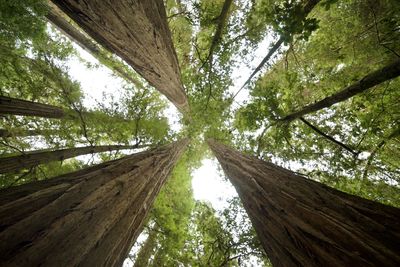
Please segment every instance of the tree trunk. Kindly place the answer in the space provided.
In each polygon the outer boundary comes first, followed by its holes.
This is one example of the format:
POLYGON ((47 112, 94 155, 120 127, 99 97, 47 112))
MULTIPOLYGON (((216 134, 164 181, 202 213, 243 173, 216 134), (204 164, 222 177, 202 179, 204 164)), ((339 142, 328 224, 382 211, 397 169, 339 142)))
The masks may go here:
POLYGON ((185 140, 148 151, 138 153, 75 172, 50 179, 0 191, 0 266, 121 266, 133 243, 141 231, 146 216, 156 196, 188 142, 185 140))
POLYGON ((143 88, 142 83, 127 70, 125 70, 125 65, 117 60, 111 58, 102 48, 72 25, 64 18, 64 14, 53 4, 50 1, 48 4, 48 12, 45 17, 55 26, 66 35, 81 47, 108 67, 122 78, 139 88, 143 88))
POLYGON ((173 45, 170 31, 167 24, 166 13, 162 0, 137 0, 133 1, 123 0, 114 1, 108 0, 83 1, 69 0, 52 0, 55 4, 69 16, 85 31, 95 40, 109 50, 123 59, 131 66, 153 86, 168 98, 180 111, 188 111, 188 101, 181 80, 179 67, 177 57, 173 45))
POLYGON ((2 96, 0 96, 0 114, 7 114, 27 116, 36 116, 50 118, 61 118, 65 115, 63 109, 55 106, 29 101, 13 98, 2 96))
POLYGON ((344 101, 354 96, 363 92, 372 87, 384 82, 395 78, 400 75, 400 60, 396 60, 390 64, 367 75, 357 82, 334 94, 321 100, 309 105, 304 107, 300 110, 292 113, 279 120, 288 122, 303 116, 303 115, 308 114, 333 105, 340 102, 344 101))
MULTIPOLYGON (((243 89, 247 84, 249 84, 253 77, 257 74, 276 52, 281 46, 283 44, 284 40, 281 36, 277 41, 272 47, 267 54, 256 68, 249 77, 239 90, 233 97, 234 98, 235 98, 239 91, 243 89)), ((308 0, 304 6, 303 5, 304 17, 305 19, 307 16, 320 1, 321 0, 308 0)))
POLYGON ((148 265, 150 258, 154 251, 156 245, 157 237, 157 233, 155 230, 151 229, 147 238, 143 245, 142 245, 136 258, 133 267, 144 267, 148 266, 148 265))
POLYGON ((14 172, 19 170, 33 167, 37 165, 59 160, 60 161, 77 156, 108 151, 127 149, 135 149, 139 147, 138 145, 107 145, 103 146, 92 146, 71 148, 51 151, 45 150, 31 151, 25 152, 25 154, 15 156, 11 156, 0 158, 0 173, 14 172))
POLYGON ((242 154, 226 146, 211 140, 209 144, 225 172, 235 187, 239 195, 265 250, 274 266, 379 266, 400 266, 400 257, 399 253, 400 243, 400 209, 388 206, 338 191, 322 184, 297 175, 292 172, 256 158, 242 154))

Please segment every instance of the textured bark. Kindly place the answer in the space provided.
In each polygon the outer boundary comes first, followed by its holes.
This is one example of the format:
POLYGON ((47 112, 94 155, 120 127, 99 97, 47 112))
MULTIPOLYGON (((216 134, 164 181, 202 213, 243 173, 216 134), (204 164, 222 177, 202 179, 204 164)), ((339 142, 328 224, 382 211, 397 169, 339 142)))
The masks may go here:
POLYGON ((25 152, 24 154, 15 156, 11 156, 0 158, 0 173, 14 172, 23 169, 30 168, 35 166, 53 161, 59 161, 74 157, 93 153, 97 153, 116 150, 129 149, 134 149, 140 147, 137 145, 108 145, 104 146, 92 146, 72 148, 50 151, 46 150, 42 150, 25 152))
POLYGON ((7 114, 27 116, 35 116, 51 118, 61 118, 65 115, 63 109, 55 106, 24 100, 13 98, 2 96, 0 96, 0 114, 7 114))
POLYGON ((157 232, 152 229, 151 231, 150 229, 149 235, 140 249, 138 254, 135 260, 133 267, 143 267, 148 266, 149 261, 151 256, 153 253, 156 246, 156 244, 157 232))
POLYGON ((109 50, 122 58, 130 65, 152 85, 169 99, 180 111, 188 111, 188 103, 181 80, 179 67, 176 54, 172 43, 171 34, 167 24, 166 13, 162 0, 119 0, 115 1, 107 0, 85 0, 81 1, 73 0, 52 0, 55 4, 69 16, 85 31, 95 40, 109 50))
POLYGON ((64 14, 53 4, 50 1, 48 4, 48 12, 46 17, 50 22, 71 39, 81 47, 108 67, 122 78, 140 88, 144 87, 143 86, 140 81, 139 81, 127 71, 124 68, 123 64, 120 62, 111 58, 105 52, 101 47, 80 31, 72 25, 64 18, 64 14))
POLYGON ((177 160, 187 144, 187 139, 163 147, 135 154, 79 171, 50 179, 0 191, 0 266, 121 266, 133 243, 141 231, 142 226, 149 209, 177 160))
POLYGON ((400 257, 399 253, 400 243, 400 209, 388 206, 344 193, 316 182, 297 175, 292 172, 256 158, 242 154, 226 146, 210 140, 209 144, 225 172, 235 187, 239 195, 265 250, 274 266, 379 266, 400 266, 400 257))
MULTIPOLYGON (((272 47, 267 54, 256 68, 249 77, 239 90, 239 91, 243 89, 247 84, 249 84, 253 77, 257 74, 276 52, 281 46, 283 44, 284 40, 281 36, 278 40, 272 47)), ((307 17, 307 16, 320 1, 321 0, 311 0, 307 1, 303 8, 305 17, 307 17)), ((236 97, 237 93, 233 96, 236 97)))
POLYGON ((298 118, 302 116, 319 110, 325 108, 329 107, 335 104, 346 100, 371 88, 384 82, 395 78, 400 75, 400 60, 396 60, 390 64, 367 75, 357 82, 334 94, 321 100, 309 105, 304 107, 300 110, 292 113, 279 120, 284 121, 291 121, 298 118))

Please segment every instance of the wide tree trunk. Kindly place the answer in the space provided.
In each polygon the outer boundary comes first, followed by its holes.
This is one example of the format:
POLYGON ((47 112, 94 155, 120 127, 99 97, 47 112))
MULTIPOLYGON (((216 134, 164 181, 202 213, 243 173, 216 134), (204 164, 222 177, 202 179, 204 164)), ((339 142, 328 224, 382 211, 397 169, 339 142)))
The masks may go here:
POLYGON ((300 110, 292 113, 279 120, 282 121, 286 121, 288 122, 301 117, 306 114, 314 112, 333 105, 340 102, 344 101, 350 98, 386 81, 396 78, 400 75, 400 60, 397 60, 365 76, 361 79, 355 83, 332 95, 314 103, 304 107, 300 110))
POLYGON ((19 170, 24 169, 30 168, 35 166, 53 161, 59 161, 78 156, 83 155, 102 152, 118 150, 127 149, 134 149, 139 148, 139 145, 107 145, 103 146, 91 146, 71 148, 51 151, 47 150, 28 151, 21 155, 4 157, 5 158, 0 158, 0 173, 14 172, 19 170))
POLYGON ((109 50, 123 59, 130 65, 153 86, 168 98, 180 111, 188 111, 188 101, 181 80, 179 67, 177 57, 173 45, 166 17, 166 12, 162 0, 85 0, 81 1, 73 0, 52 0, 55 4, 69 16, 85 31, 95 40, 109 50))
POLYGON ((184 140, 172 144, 148 151, 138 153, 75 172, 50 179, 0 191, 0 266, 121 266, 133 243, 141 231, 146 216, 156 196, 188 142, 184 140))
POLYGON ((265 250, 274 266, 335 266, 400 266, 400 209, 388 206, 344 193, 316 182, 297 175, 292 172, 256 158, 242 154, 229 147, 210 140, 209 145, 218 159, 224 171, 235 187, 239 195, 265 250))
POLYGON ((55 26, 66 35, 81 47, 108 67, 114 72, 122 78, 140 88, 144 87, 137 79, 133 74, 126 70, 122 62, 119 61, 112 58, 97 44, 71 24, 64 18, 64 14, 53 4, 49 0, 48 5, 48 12, 45 17, 55 26))
POLYGON ((55 106, 40 103, 24 100, 13 98, 2 96, 0 96, 0 114, 7 114, 27 116, 35 116, 51 118, 61 118, 65 115, 63 109, 55 106))

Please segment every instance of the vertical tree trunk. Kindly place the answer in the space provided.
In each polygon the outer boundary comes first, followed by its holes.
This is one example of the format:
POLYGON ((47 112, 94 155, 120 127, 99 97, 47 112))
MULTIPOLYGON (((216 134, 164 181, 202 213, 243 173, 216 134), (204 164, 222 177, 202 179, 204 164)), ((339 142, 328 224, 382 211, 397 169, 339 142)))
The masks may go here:
POLYGON ((144 86, 140 82, 129 71, 125 70, 123 63, 116 60, 110 57, 102 48, 72 25, 64 18, 62 12, 53 4, 49 0, 48 7, 48 12, 45 17, 55 26, 75 42, 81 47, 104 64, 121 77, 127 81, 130 82, 140 89, 144 86))
POLYGON ((332 95, 314 103, 304 107, 300 110, 292 113, 279 120, 282 121, 286 121, 288 122, 301 117, 304 115, 317 111, 324 108, 329 107, 335 104, 346 100, 371 88, 384 82, 395 78, 400 75, 400 60, 397 60, 365 76, 361 79, 355 83, 332 95))
POLYGON ((13 98, 2 96, 0 96, 0 114, 7 114, 29 116, 35 116, 51 118, 61 118, 65 115, 63 109, 55 106, 29 101, 13 98))
POLYGON ((89 168, 50 179, 0 191, 0 266, 121 266, 132 244, 140 232, 147 213, 159 191, 188 142, 184 140, 163 147, 127 156, 121 159, 108 162, 89 168))
POLYGON ((94 153, 98 153, 108 151, 127 149, 134 149, 140 147, 137 145, 107 145, 103 146, 92 146, 64 149, 51 151, 45 150, 32 151, 26 152, 22 155, 12 156, 0 158, 0 173, 14 172, 19 170, 33 167, 37 165, 59 160, 59 161, 78 156, 83 155, 94 153))
POLYGON ((69 16, 85 31, 95 40, 109 50, 123 59, 131 66, 153 86, 168 98, 180 111, 188 111, 188 101, 181 80, 179 67, 177 57, 173 45, 170 31, 168 27, 164 5, 162 0, 136 0, 132 1, 126 0, 98 0, 92 1, 85 0, 81 1, 71 0, 51 0, 69 16))
POLYGON ((400 243, 400 210, 395 208, 347 194, 297 175, 292 172, 256 158, 244 155, 226 146, 210 140, 209 144, 238 193, 266 252, 274 266, 394 266, 400 266, 400 257, 399 253, 400 243))
POLYGON ((157 232, 153 229, 151 229, 147 238, 144 243, 140 249, 135 261, 133 267, 143 267, 148 266, 148 265, 150 258, 154 251, 156 245, 157 237, 157 232))

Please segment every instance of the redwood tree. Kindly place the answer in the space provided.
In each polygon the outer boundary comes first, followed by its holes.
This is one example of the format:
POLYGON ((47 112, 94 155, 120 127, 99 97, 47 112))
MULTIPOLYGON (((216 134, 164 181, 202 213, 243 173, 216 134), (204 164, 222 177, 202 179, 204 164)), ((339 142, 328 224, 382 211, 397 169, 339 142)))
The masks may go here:
POLYGON ((63 109, 55 106, 24 100, 4 96, 0 96, 0 114, 7 114, 29 116, 37 116, 51 118, 61 118, 65 116, 63 109))
POLYGON ((172 43, 170 31, 168 27, 165 8, 162 0, 144 1, 135 0, 135 1, 122 0, 114 1, 107 0, 95 1, 55 0, 51 0, 58 6, 95 40, 100 44, 123 59, 130 65, 153 86, 167 97, 176 107, 182 111, 188 110, 188 101, 181 80, 179 67, 176 54, 172 43))
POLYGON ((239 195, 265 250, 274 266, 400 266, 399 250, 400 246, 400 209, 392 207, 344 193, 314 181, 307 179, 275 165, 238 152, 227 146, 210 139, 209 144, 225 172, 235 187, 239 195))
POLYGON ((153 201, 187 144, 189 140, 185 140, 148 151, 138 153, 116 160, 54 178, 7 189, 0 191, 0 266, 121 266, 124 259, 141 230, 144 220, 153 201))
POLYGON ((35 166, 53 161, 62 160, 78 156, 87 154, 118 150, 127 149, 134 149, 139 147, 139 145, 105 145, 103 146, 93 146, 79 147, 57 150, 52 151, 46 150, 28 151, 21 155, 11 156, 0 158, 0 173, 12 172, 17 171, 21 169, 30 168, 35 166))

